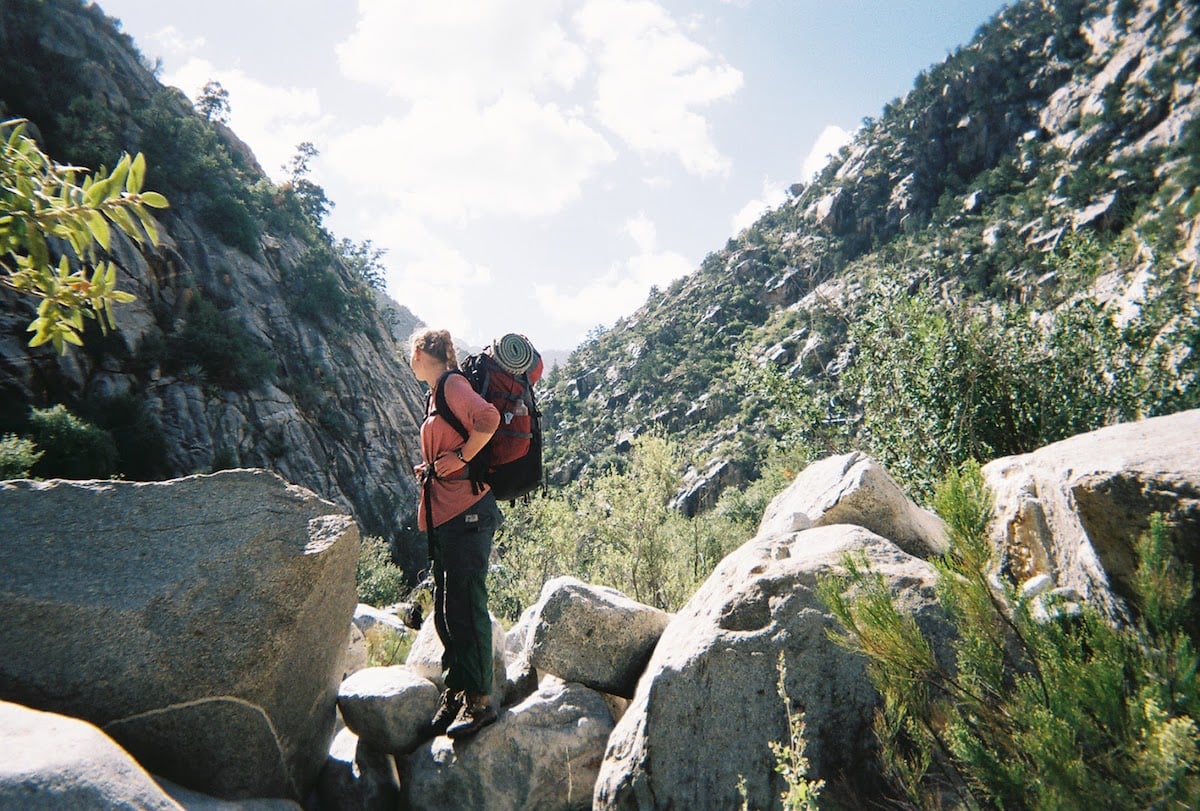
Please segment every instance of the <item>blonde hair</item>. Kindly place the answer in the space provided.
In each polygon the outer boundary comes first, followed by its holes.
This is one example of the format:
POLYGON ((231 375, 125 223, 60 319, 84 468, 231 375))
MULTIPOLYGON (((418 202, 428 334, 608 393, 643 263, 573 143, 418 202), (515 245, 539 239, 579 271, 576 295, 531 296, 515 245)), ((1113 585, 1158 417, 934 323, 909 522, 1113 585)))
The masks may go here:
POLYGON ((447 330, 440 330, 429 328, 423 328, 414 333, 410 340, 412 350, 418 349, 445 364, 448 369, 457 369, 458 365, 456 353, 451 335, 447 330))

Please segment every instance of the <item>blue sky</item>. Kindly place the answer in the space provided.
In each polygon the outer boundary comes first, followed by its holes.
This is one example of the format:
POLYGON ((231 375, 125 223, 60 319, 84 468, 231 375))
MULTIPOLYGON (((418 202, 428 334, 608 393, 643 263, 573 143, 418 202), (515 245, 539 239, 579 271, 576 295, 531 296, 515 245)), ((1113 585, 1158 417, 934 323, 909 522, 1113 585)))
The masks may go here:
POLYGON ((874 2, 863 0, 468 0, 444 4, 400 0, 207 0, 204 4, 151 0, 99 0, 150 60, 161 59, 161 79, 194 97, 207 80, 217 80, 230 92, 231 124, 276 180, 300 141, 312 141, 321 152, 311 172, 336 205, 327 224, 336 235, 384 248, 389 293, 421 318, 477 346, 509 330, 523 332, 545 349, 570 350, 596 325, 608 325, 637 308, 651 289, 686 274, 806 176, 862 122, 909 89, 919 71, 945 58, 1005 5, 997 0, 874 2))

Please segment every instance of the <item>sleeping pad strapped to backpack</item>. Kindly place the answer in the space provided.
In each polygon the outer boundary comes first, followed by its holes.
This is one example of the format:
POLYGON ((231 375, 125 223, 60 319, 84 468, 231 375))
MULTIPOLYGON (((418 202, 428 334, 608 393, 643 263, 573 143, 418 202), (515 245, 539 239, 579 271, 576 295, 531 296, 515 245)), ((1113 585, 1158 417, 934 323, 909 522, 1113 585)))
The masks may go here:
MULTIPOLYGON (((468 463, 472 482, 488 483, 498 500, 514 500, 533 491, 542 481, 542 437, 539 416, 532 389, 543 373, 542 358, 524 336, 508 333, 477 354, 467 356, 460 365, 462 373, 482 397, 496 407, 501 419, 498 429, 486 446, 468 463)), ((455 416, 446 403, 443 378, 433 394, 436 411, 465 439, 470 433, 455 416)))

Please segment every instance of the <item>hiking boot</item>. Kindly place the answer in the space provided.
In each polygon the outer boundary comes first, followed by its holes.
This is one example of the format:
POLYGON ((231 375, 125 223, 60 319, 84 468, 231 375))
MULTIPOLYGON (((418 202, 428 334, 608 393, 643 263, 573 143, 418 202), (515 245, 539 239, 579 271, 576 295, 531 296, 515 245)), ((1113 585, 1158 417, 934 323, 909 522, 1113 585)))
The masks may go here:
POLYGON ((438 708, 428 725, 427 730, 431 736, 437 736, 445 733, 455 720, 464 704, 462 691, 455 691, 448 688, 442 691, 438 708))
POLYGON ((464 703, 455 720, 445 732, 451 739, 460 739, 474 735, 481 729, 497 720, 497 714, 490 704, 489 696, 482 696, 470 695, 464 703))

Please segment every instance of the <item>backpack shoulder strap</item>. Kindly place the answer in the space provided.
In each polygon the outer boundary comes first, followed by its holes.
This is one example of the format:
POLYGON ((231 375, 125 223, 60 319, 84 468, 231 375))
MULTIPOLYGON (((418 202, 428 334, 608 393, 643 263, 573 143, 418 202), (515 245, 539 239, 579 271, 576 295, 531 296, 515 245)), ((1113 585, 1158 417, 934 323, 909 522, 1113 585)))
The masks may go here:
POLYGON ((448 378, 452 375, 460 375, 467 378, 461 370, 453 369, 444 373, 439 379, 433 391, 433 396, 435 411, 461 435, 465 441, 469 436, 469 432, 449 406, 445 394, 445 385, 448 378))

